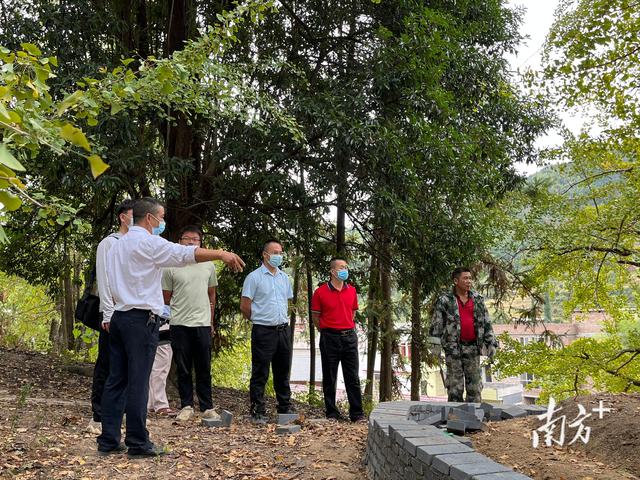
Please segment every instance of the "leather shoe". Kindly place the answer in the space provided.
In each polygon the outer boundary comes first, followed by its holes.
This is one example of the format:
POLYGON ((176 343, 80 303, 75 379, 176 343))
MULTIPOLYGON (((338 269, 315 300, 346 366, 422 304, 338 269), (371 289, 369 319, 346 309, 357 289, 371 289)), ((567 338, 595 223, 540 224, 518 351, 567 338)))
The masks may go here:
POLYGON ((267 423, 268 419, 264 414, 262 414, 256 413, 251 416, 251 422, 255 425, 263 425, 267 423))
POLYGON ((136 458, 155 457, 163 455, 168 453, 163 447, 159 447, 154 445, 154 446, 145 449, 129 448, 127 453, 130 458, 136 458))
POLYGON ((114 448, 109 450, 105 450, 98 448, 98 455, 101 456, 106 456, 114 454, 124 453, 127 449, 125 445, 123 444, 119 444, 118 446, 114 448))

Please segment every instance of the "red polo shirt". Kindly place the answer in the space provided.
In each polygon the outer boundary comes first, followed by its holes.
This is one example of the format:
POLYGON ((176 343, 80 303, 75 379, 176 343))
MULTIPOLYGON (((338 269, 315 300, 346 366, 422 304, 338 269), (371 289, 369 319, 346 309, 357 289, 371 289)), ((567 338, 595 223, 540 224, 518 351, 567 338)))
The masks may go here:
POLYGON ((457 295, 456 296, 460 318, 460 341, 467 342, 475 341, 476 337, 474 326, 474 320, 473 316, 474 310, 474 304, 473 299, 470 295, 465 305, 457 295))
POLYGON ((358 310, 358 304, 356 288, 344 282, 342 290, 338 290, 328 281, 316 289, 312 297, 311 306, 312 312, 320 313, 320 329, 327 328, 343 330, 355 328, 355 324, 353 319, 355 310, 358 310))

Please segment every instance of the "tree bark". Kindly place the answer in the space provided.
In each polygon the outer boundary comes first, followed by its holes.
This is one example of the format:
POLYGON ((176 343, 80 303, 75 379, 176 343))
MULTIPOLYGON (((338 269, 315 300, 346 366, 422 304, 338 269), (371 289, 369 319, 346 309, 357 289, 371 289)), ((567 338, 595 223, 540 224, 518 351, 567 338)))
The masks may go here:
POLYGON ((421 322, 421 279, 415 274, 412 282, 411 301, 411 400, 420 400, 421 364, 421 349, 422 345, 421 322))
POLYGON ((375 363, 379 338, 379 306, 380 276, 379 259, 374 253, 371 258, 369 277, 369 287, 367 295, 367 311, 368 315, 367 322, 367 370, 366 383, 364 391, 365 400, 371 401, 373 397, 375 374, 375 363))
MULTIPOLYGON (((292 306, 290 314, 290 340, 292 347, 294 343, 295 329, 297 310, 298 295, 300 280, 300 263, 299 259, 295 258, 293 268, 294 277, 293 286, 293 293, 292 306)), ((293 348, 291 350, 290 363, 290 367, 292 362, 293 354, 293 348)))
POLYGON ((310 359, 309 382, 309 393, 315 392, 315 382, 316 360, 315 337, 315 327, 312 318, 311 301, 313 293, 313 279, 310 262, 307 261, 305 266, 306 274, 308 313, 309 336, 310 348, 310 359))
POLYGON ((379 401, 388 401, 392 400, 393 370, 392 365, 393 343, 393 324, 391 304, 391 276, 390 253, 390 241, 387 231, 382 231, 381 242, 381 256, 380 261, 381 269, 381 296, 382 303, 380 323, 381 327, 381 337, 382 343, 380 377, 380 390, 379 401))

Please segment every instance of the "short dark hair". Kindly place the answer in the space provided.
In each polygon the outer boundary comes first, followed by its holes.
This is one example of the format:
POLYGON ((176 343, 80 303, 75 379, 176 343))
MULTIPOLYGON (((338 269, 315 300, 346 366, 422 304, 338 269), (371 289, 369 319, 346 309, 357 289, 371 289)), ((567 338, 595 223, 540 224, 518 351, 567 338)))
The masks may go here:
POLYGON ((187 225, 180 230, 179 237, 181 237, 186 233, 190 232, 194 233, 198 233, 201 241, 203 236, 203 232, 202 230, 199 226, 195 225, 187 225))
POLYGON ((452 274, 452 279, 456 279, 459 278, 461 274, 467 272, 471 273, 471 269, 465 266, 461 266, 456 268, 455 268, 452 274))
POLYGON ((266 249, 270 243, 275 243, 281 246, 282 247, 283 246, 281 242, 277 239, 275 238, 271 238, 264 242, 261 253, 266 251, 266 249))
POLYGON ((338 261, 343 261, 348 263, 346 259, 342 257, 338 256, 337 256, 330 258, 330 268, 334 268, 335 266, 335 262, 338 261))
POLYGON ((125 213, 128 211, 133 209, 135 202, 134 200, 130 199, 124 199, 116 208, 116 218, 120 219, 119 218, 120 214, 125 213))
POLYGON ((160 207, 163 207, 163 204, 157 200, 151 197, 145 197, 135 201, 133 208, 134 223, 138 223, 142 219, 149 213, 153 215, 157 212, 160 207))

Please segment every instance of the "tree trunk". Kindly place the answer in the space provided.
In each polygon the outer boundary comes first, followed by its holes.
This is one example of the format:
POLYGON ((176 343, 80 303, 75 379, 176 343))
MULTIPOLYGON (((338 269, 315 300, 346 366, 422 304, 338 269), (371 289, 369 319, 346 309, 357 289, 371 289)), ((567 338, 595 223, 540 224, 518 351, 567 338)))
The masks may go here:
MULTIPOLYGON (((167 230, 165 235, 168 239, 176 241, 180 230, 187 225, 203 223, 201 216, 190 207, 193 203, 197 180, 202 170, 202 142, 197 133, 197 119, 193 119, 190 124, 183 113, 170 112, 175 119, 174 123, 168 122, 164 124, 163 132, 165 143, 166 155, 168 159, 174 158, 187 159, 193 164, 193 169, 179 178, 175 187, 176 195, 166 198, 166 217, 167 230)), ((193 4, 192 0, 169 0, 168 5, 169 14, 166 50, 167 56, 183 48, 186 41, 192 38, 196 33, 193 4)))
POLYGON ((315 337, 315 327, 312 320, 311 301, 313 293, 313 278, 310 264, 311 263, 307 261, 305 266, 306 274, 308 309, 309 340, 310 344, 310 360, 309 383, 309 393, 315 392, 315 382, 316 360, 315 337))
POLYGON ((415 274, 412 282, 411 301, 411 391, 411 400, 420 400, 421 364, 421 349, 422 345, 421 322, 421 279, 415 274))
MULTIPOLYGON (((299 286, 300 280, 300 263, 299 259, 295 258, 293 268, 294 277, 293 288, 293 297, 292 302, 293 306, 290 313, 290 340, 292 347, 293 347, 294 342, 295 332, 295 328, 297 312, 297 307, 299 286)), ((290 367, 292 362, 293 354, 293 348, 292 349, 291 350, 290 363, 290 367)))
POLYGON ((375 374, 375 363, 379 338, 379 305, 380 279, 379 257, 374 254, 371 258, 369 277, 369 287, 367 297, 367 311, 368 315, 367 322, 367 374, 364 392, 365 399, 372 401, 373 397, 375 374))
POLYGON ((387 233, 383 232, 382 236, 380 266, 381 264, 381 289, 382 303, 380 323, 381 327, 381 338, 382 342, 380 376, 380 401, 392 401, 393 370, 392 365, 393 343, 393 324, 391 304, 391 276, 390 253, 390 241, 387 233))

